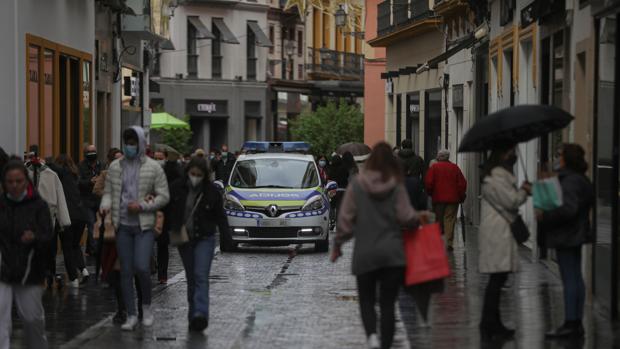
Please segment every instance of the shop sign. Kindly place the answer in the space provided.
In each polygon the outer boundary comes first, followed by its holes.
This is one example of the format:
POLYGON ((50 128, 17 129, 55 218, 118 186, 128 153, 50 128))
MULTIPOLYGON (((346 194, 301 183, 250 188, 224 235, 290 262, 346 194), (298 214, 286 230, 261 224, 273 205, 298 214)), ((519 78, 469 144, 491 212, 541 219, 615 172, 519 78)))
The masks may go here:
POLYGON ((418 113, 420 111, 419 102, 416 102, 416 104, 413 104, 413 103, 409 105, 409 109, 410 113, 418 113))
POLYGON ((453 108, 463 108, 464 102, 463 89, 463 85, 461 84, 459 85, 453 85, 452 96, 452 98, 453 108))
POLYGON ((197 111, 201 112, 205 112, 211 114, 211 113, 215 113, 217 111, 216 104, 212 102, 211 103, 201 104, 197 104, 197 111))

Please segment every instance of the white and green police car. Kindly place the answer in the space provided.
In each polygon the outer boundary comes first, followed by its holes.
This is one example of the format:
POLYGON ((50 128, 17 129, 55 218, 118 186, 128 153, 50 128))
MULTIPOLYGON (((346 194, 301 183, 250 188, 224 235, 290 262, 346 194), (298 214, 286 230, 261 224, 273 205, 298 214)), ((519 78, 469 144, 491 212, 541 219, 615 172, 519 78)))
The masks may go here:
POLYGON ((306 243, 314 243, 316 252, 327 252, 329 244, 329 213, 330 207, 328 193, 337 189, 334 182, 322 183, 313 156, 303 154, 309 150, 307 143, 299 142, 269 143, 265 142, 247 142, 243 147, 249 154, 239 156, 233 168, 225 194, 224 202, 230 228, 229 232, 221 232, 220 247, 223 252, 235 251, 240 243, 264 245, 282 245, 306 243))

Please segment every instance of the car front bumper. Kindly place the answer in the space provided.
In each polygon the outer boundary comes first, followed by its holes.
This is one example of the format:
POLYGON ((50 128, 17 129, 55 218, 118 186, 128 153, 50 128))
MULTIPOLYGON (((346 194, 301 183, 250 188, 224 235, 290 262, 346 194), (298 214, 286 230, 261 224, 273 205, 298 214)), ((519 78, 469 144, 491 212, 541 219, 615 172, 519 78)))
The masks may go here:
POLYGON ((275 218, 269 218, 261 214, 251 213, 243 213, 231 211, 227 212, 228 220, 230 228, 229 235, 233 242, 238 243, 270 243, 278 244, 311 243, 321 241, 327 238, 329 231, 329 211, 312 213, 307 216, 305 212, 299 212, 285 215, 275 218))

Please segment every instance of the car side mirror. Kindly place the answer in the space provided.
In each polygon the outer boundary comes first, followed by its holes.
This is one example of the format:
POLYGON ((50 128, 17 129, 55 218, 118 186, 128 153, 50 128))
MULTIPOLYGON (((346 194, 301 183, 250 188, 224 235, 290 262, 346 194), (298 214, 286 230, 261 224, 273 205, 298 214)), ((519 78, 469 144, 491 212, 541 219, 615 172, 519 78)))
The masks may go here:
POLYGON ((213 183, 220 191, 224 191, 225 187, 223 181, 219 180, 214 181, 213 183))
POLYGON ((334 181, 329 181, 325 186, 325 190, 329 192, 330 191, 337 190, 338 188, 338 184, 334 181))

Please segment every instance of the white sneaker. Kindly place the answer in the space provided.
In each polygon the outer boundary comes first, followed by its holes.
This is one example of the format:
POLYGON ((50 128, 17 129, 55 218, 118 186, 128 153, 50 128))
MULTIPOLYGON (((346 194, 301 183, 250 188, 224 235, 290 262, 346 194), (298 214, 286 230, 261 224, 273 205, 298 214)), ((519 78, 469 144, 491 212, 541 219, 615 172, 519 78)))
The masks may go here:
POLYGON ((143 305, 143 318, 142 322, 143 326, 148 327, 152 326, 154 321, 154 317, 152 312, 151 305, 143 305))
POLYGON ((79 288, 80 286, 80 282, 77 278, 72 281, 70 281, 66 284, 70 287, 73 288, 79 288))
POLYGON ((368 338, 367 342, 368 344, 368 348, 371 349, 379 349, 380 347, 380 345, 378 337, 376 334, 371 334, 368 338))
POLYGON ((121 327, 122 330, 125 331, 133 331, 137 325, 138 324, 138 320, 137 316, 133 315, 134 316, 129 316, 126 321, 121 327))
POLYGON ((84 277, 88 277, 90 275, 87 269, 85 267, 82 271, 82 276, 84 277))

